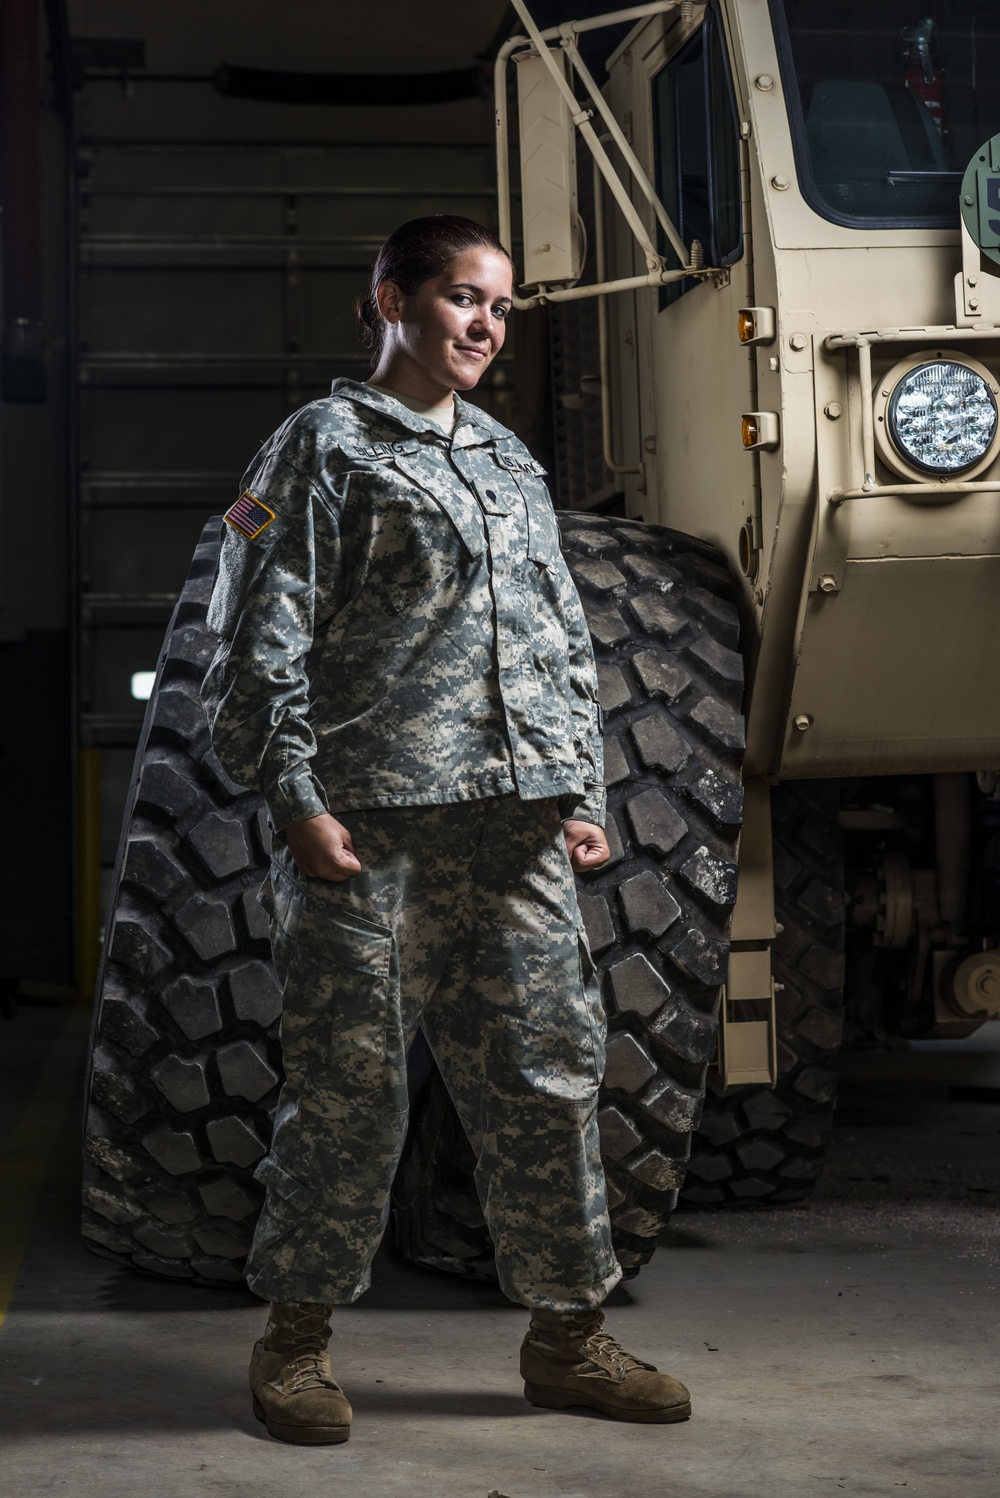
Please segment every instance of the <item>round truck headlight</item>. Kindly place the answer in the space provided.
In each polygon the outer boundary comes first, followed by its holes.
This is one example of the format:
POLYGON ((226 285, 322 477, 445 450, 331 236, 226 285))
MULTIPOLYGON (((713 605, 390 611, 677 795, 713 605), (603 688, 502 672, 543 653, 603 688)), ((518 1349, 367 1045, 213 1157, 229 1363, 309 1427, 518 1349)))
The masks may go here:
POLYGON ((989 452, 997 433, 998 412, 993 393, 984 376, 966 364, 947 360, 920 363, 906 372, 891 391, 886 414, 890 438, 902 458, 924 472, 944 476, 957 475, 979 464, 989 452))

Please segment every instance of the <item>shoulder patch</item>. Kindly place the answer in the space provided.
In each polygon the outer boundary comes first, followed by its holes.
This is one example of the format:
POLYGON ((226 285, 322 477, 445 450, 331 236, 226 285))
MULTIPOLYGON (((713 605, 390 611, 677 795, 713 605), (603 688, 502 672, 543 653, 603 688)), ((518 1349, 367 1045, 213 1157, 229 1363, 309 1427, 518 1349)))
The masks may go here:
POLYGON ((276 517, 275 512, 265 505, 247 489, 225 514, 224 520, 247 539, 252 540, 259 536, 276 517))

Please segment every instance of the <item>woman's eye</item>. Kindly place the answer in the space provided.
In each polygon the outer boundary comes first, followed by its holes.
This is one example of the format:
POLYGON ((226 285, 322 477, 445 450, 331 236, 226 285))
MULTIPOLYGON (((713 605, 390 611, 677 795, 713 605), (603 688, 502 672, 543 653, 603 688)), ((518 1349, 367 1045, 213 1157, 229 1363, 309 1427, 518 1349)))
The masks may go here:
POLYGON ((492 311, 494 318, 502 320, 506 318, 509 309, 505 306, 501 305, 493 308, 492 311))
POLYGON ((472 298, 467 294, 456 294, 452 299, 455 304, 461 306, 467 306, 472 305, 472 298))

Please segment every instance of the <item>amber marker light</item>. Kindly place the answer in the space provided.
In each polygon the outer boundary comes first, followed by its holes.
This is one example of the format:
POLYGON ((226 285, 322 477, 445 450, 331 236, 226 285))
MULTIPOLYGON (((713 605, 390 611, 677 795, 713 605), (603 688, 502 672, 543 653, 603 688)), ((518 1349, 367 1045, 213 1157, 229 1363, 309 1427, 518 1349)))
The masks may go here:
POLYGON ((776 313, 774 307, 760 306, 750 306, 737 309, 737 328, 739 342, 744 345, 771 343, 776 335, 776 313))
POLYGON ((742 445, 746 448, 753 448, 759 441, 760 436, 758 423, 756 417, 745 414, 742 418, 742 445))

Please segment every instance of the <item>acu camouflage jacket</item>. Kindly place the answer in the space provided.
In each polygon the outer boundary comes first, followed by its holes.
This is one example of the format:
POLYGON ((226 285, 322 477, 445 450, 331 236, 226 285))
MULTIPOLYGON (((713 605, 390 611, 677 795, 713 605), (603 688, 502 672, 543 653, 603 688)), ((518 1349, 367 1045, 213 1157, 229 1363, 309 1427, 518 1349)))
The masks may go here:
POLYGON ((215 751, 233 781, 263 791, 276 830, 327 810, 434 804, 516 793, 526 799, 559 796, 562 815, 604 823, 604 789, 594 660, 582 607, 560 551, 556 521, 541 470, 511 431, 456 396, 458 418, 452 438, 395 399, 358 382, 340 378, 330 394, 296 412, 264 447, 245 476, 243 497, 229 510, 208 624, 223 637, 202 689, 215 751))

